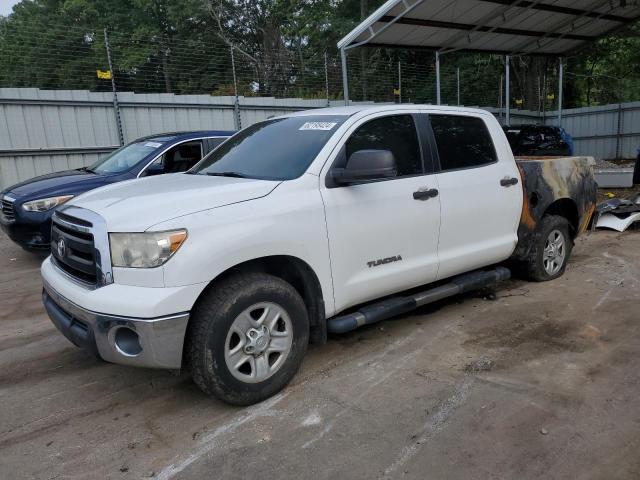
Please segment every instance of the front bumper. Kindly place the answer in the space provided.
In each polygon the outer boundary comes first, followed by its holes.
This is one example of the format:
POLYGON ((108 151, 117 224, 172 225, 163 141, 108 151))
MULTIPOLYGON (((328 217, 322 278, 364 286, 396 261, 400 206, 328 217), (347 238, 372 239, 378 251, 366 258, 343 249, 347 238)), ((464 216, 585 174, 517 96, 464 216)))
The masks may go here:
POLYGON ((75 345, 91 352, 108 362, 143 367, 177 369, 181 367, 184 340, 189 314, 184 313, 148 319, 117 316, 94 312, 83 308, 63 297, 44 280, 43 303, 48 314, 55 326, 75 345))
POLYGON ((9 221, 5 219, 0 214, 0 227, 12 241, 24 248, 38 250, 48 250, 50 246, 51 217, 34 220, 25 220, 21 218, 9 221))

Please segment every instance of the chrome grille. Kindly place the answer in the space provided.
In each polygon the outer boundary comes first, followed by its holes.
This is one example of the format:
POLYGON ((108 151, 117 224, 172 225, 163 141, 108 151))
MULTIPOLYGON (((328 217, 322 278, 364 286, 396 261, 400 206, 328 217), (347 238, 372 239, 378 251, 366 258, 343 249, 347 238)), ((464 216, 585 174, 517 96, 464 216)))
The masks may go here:
POLYGON ((11 221, 15 220, 15 216, 14 205, 13 200, 9 200, 6 196, 1 199, 1 211, 4 218, 11 221))
POLYGON ((97 284, 97 278, 96 255, 94 245, 94 237, 91 229, 92 224, 85 220, 56 212, 52 219, 51 244, 51 253, 55 264, 69 275, 82 282, 93 286, 97 284))

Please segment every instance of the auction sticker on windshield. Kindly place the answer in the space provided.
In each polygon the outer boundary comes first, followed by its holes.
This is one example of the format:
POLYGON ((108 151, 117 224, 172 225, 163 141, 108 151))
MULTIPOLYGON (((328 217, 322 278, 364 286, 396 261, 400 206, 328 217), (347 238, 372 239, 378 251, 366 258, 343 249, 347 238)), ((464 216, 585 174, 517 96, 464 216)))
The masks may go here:
POLYGON ((328 131, 332 129, 338 123, 334 122, 305 122, 298 130, 317 130, 328 131))
POLYGON ((161 143, 153 142, 146 142, 144 146, 146 147, 157 148, 161 146, 162 145, 161 143))

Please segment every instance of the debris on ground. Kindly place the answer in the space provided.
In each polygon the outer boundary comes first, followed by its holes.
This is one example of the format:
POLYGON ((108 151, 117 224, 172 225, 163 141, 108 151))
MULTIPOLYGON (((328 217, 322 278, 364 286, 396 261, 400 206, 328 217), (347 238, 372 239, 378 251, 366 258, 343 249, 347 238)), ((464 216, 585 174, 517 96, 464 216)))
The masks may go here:
POLYGON ((470 363, 465 366, 465 372, 470 373, 475 373, 485 371, 489 371, 493 368, 494 364, 492 360, 483 357, 470 363))
POLYGON ((543 428, 540 429, 540 433, 543 435, 547 435, 549 433, 547 429, 543 427, 543 428))
POLYGON ((596 216, 594 222, 595 228, 606 228, 615 230, 621 232, 625 231, 629 226, 635 222, 640 220, 640 193, 632 195, 628 198, 613 198, 605 201, 599 204, 596 209, 596 216))

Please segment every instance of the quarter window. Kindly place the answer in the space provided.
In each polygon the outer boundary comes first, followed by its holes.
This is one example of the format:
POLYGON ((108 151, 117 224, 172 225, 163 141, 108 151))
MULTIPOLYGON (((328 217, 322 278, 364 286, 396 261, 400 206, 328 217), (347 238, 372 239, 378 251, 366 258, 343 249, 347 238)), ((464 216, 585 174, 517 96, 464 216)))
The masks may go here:
POLYGON ((442 171, 476 167, 496 162, 497 156, 490 134, 483 120, 476 117, 449 115, 430 115, 429 116, 434 135, 439 157, 440 165, 442 171))
POLYGON ((346 150, 347 160, 355 151, 370 149, 389 150, 393 153, 397 166, 398 176, 414 175, 423 173, 420 149, 415 125, 411 115, 396 115, 374 119, 359 127, 351 136, 346 144, 346 150))

